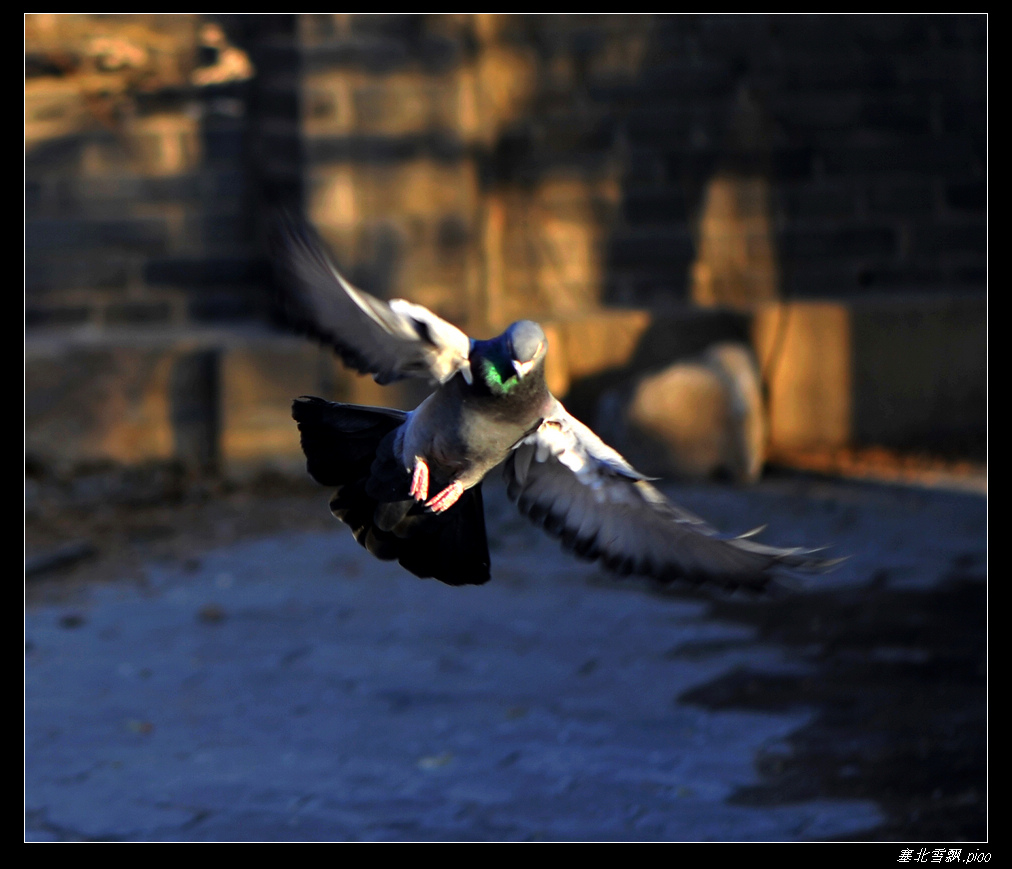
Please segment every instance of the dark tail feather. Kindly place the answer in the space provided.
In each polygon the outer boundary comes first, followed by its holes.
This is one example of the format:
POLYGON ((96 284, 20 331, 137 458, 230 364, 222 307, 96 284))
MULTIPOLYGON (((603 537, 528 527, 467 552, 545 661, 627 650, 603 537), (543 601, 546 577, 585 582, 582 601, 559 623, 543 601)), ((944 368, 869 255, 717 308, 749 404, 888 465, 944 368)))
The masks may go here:
POLYGON ((315 397, 304 396, 294 401, 292 413, 301 433, 301 445, 307 460, 307 470, 316 481, 324 485, 337 486, 368 476, 379 442, 403 423, 407 415, 403 411, 334 403, 315 397))
POLYGON ((432 513, 406 496, 409 484, 408 474, 394 462, 391 447, 396 429, 406 420, 406 413, 391 409, 339 404, 312 397, 302 397, 293 403, 293 418, 298 422, 309 474, 319 483, 337 488, 330 505, 334 515, 350 527, 357 541, 380 560, 397 560, 403 567, 421 578, 432 577, 451 585, 480 584, 488 581, 490 563, 480 485, 466 491, 457 504, 444 513, 432 513))

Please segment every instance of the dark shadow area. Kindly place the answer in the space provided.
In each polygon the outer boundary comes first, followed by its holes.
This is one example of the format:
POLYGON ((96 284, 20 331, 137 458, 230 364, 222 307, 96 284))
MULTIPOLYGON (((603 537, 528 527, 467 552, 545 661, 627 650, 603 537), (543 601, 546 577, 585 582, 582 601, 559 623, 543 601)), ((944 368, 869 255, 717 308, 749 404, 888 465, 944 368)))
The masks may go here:
POLYGON ((851 317, 851 387, 853 438, 857 444, 880 444, 901 449, 929 449, 936 453, 987 462, 987 335, 986 296, 978 299, 924 299, 922 306, 890 307, 884 304, 867 309, 855 305, 851 317))
MULTIPOLYGON (((685 693, 677 700, 711 709, 774 711, 811 708, 813 720, 774 749, 759 754, 755 762, 763 784, 738 790, 732 801, 742 805, 771 807, 817 799, 873 800, 888 818, 883 825, 850 837, 856 840, 903 841, 986 841, 987 833, 986 568, 982 552, 967 552, 955 558, 943 583, 930 593, 883 588, 889 571, 880 570, 875 588, 843 593, 798 596, 766 604, 719 602, 713 605, 713 616, 755 626, 761 640, 793 649, 811 670, 801 675, 773 675, 742 669, 685 693)), ((676 650, 677 655, 692 655, 690 643, 676 650)))
POLYGON ((217 350, 195 351, 178 359, 173 367, 170 384, 171 414, 176 459, 185 467, 198 474, 215 474, 220 466, 219 447, 221 422, 219 418, 220 398, 220 359, 217 350))

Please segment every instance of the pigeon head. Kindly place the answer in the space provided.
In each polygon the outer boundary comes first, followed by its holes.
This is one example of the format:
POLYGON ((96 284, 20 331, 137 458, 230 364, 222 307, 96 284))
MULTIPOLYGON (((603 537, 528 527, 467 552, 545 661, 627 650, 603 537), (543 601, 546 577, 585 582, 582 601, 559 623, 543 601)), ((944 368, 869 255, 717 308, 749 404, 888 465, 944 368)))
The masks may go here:
POLYGON ((526 376, 545 355, 547 348, 547 340, 542 328, 536 323, 527 319, 513 323, 504 334, 508 344, 511 356, 510 360, 519 378, 526 376))
POLYGON ((471 359, 486 386, 495 394, 502 395, 510 393, 533 372, 537 370, 545 355, 547 348, 547 340, 541 326, 531 321, 524 320, 512 324, 504 333, 490 340, 473 342, 471 359))

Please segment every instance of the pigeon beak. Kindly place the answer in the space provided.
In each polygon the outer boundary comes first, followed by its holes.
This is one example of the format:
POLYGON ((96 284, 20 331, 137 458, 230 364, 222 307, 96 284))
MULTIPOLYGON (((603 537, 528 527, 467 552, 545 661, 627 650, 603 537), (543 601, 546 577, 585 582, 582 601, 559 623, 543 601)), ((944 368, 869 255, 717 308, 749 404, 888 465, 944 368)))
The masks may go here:
POLYGON ((527 362, 521 362, 514 360, 512 364, 517 373, 518 377, 521 379, 527 375, 531 371, 535 364, 535 359, 527 362))

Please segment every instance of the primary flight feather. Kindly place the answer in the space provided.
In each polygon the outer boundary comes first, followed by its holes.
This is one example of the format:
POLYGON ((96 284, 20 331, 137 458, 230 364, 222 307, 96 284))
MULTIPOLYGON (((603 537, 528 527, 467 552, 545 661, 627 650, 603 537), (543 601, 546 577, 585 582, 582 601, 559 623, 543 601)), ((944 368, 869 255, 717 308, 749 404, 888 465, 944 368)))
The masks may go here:
POLYGON ((490 566, 480 482, 503 461, 508 495, 526 515, 580 557, 599 560, 615 572, 648 576, 664 582, 679 580, 763 589, 778 570, 818 571, 831 565, 808 550, 772 547, 745 537, 729 538, 689 512, 670 502, 619 454, 567 411, 547 388, 544 371, 547 340, 539 324, 523 319, 492 340, 474 340, 424 307, 402 300, 382 301, 352 286, 333 265, 310 228, 288 222, 280 229, 278 257, 286 310, 291 322, 333 347, 346 364, 384 384, 409 376, 427 378, 436 389, 412 412, 334 403, 311 397, 298 398, 293 406, 310 475, 337 490, 329 506, 351 528, 358 542, 379 558, 397 561, 410 572, 454 585, 486 583, 490 566))

